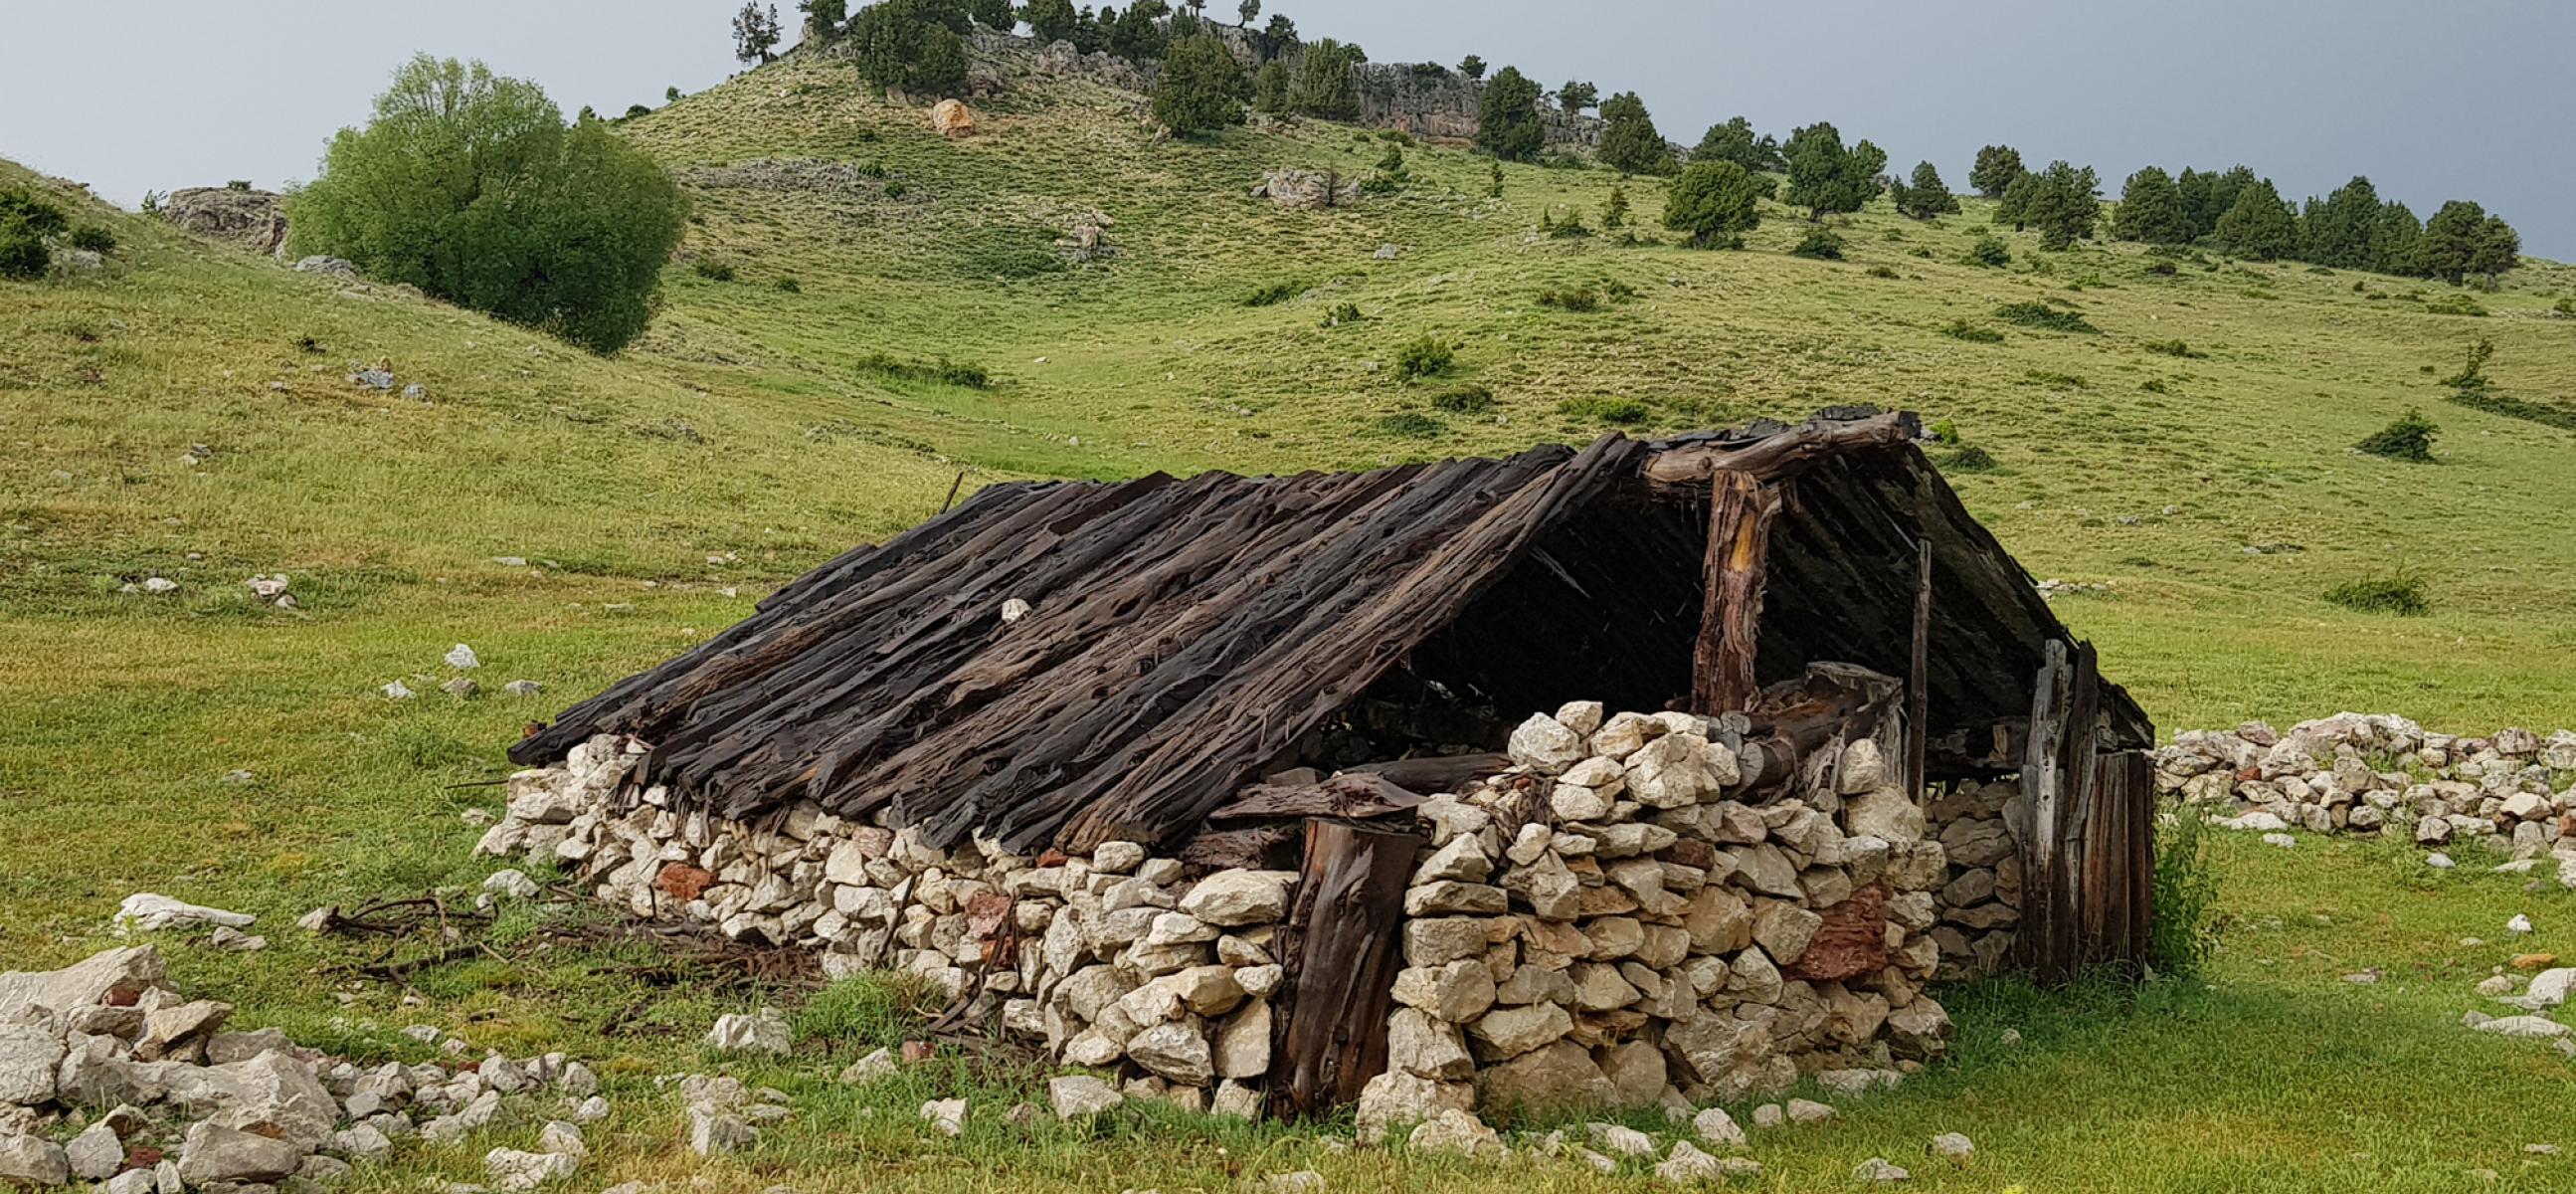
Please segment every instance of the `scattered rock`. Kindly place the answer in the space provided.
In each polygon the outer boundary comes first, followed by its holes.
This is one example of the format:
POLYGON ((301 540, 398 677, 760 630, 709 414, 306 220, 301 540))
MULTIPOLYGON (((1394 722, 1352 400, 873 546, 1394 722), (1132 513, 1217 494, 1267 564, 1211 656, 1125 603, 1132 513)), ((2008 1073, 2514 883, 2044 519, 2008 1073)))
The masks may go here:
POLYGON ((459 669, 470 669, 479 668, 480 660, 473 648, 461 642, 454 645, 442 658, 447 665, 459 669))
POLYGON ((864 1086, 893 1077, 900 1071, 900 1064, 889 1048, 879 1047, 844 1069, 839 1076, 839 1081, 847 1085, 864 1086))
POLYGON ((1932 1136, 1928 1149, 1930 1155, 1959 1161, 1974 1154, 1974 1146, 1969 1137, 1959 1133, 1949 1132, 1932 1136))
POLYGON ((1898 1182, 1910 1180, 1911 1175, 1908 1171, 1889 1162, 1884 1157, 1870 1157, 1854 1169, 1853 1174, 1854 1180, 1868 1182, 1898 1182))
POLYGON ((127 896, 111 921, 120 932, 157 931, 192 925, 219 925, 238 929, 251 926, 257 919, 253 916, 189 903, 153 893, 143 892, 127 896))
POLYGON ((532 1190, 548 1182, 571 1177, 579 1170, 579 1158, 559 1152, 529 1152, 505 1148, 494 1148, 487 1153, 484 1160, 486 1174, 499 1189, 513 1191, 532 1190))
POLYGON ((944 1135, 955 1137, 962 1134, 968 1108, 966 1100, 962 1098, 926 1101, 919 1110, 920 1118, 944 1135))
POLYGON ((1049 1105, 1059 1120, 1067 1120, 1095 1116, 1116 1110, 1125 1102, 1124 1096, 1106 1081, 1092 1075, 1065 1075, 1051 1078, 1048 1083, 1049 1105))
POLYGON ((720 1016, 705 1039, 707 1047, 721 1053, 746 1053, 764 1055, 786 1055, 792 1048, 791 1030, 784 1014, 776 1009, 764 1007, 750 1014, 731 1013, 720 1016))

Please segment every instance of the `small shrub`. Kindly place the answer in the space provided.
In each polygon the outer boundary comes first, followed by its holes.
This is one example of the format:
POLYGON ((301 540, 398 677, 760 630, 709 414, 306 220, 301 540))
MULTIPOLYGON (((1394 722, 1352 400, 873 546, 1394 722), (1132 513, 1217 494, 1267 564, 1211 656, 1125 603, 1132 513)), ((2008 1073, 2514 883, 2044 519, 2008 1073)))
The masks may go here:
POLYGON ((2207 353, 2190 348, 2185 341, 2177 339, 2158 341, 2149 341, 2142 345, 2148 352, 2180 358, 2205 358, 2207 353))
POLYGON ((1242 301, 1243 306, 1256 308, 1274 305, 1302 294, 1307 288, 1301 280, 1285 279, 1265 284, 1246 295, 1242 301))
POLYGON ((2053 388, 2076 389, 2087 388, 2088 382, 2083 376, 2050 370, 2027 370, 2023 383, 2053 388))
POLYGON ((1449 371, 1454 363, 1454 348, 1446 342, 1430 336, 1424 336, 1407 343, 1397 350, 1394 365, 1397 378, 1404 380, 1439 376, 1449 371))
POLYGON ((2156 818, 2148 962, 2162 975, 2178 977, 2194 975, 2214 956, 2219 943, 2221 922, 2217 912, 2220 890, 2218 871, 2207 850, 2211 832, 2200 810, 2184 805, 2156 818))
POLYGON ((773 287, 780 292, 793 294, 801 292, 801 284, 795 277, 782 277, 773 281, 773 287))
POLYGON ((250 180, 227 180, 226 189, 237 192, 246 192, 252 189, 250 180))
POLYGON ((1495 404, 1491 390, 1481 385, 1467 385, 1438 394, 1431 399, 1431 404, 1435 409, 1458 414, 1480 414, 1491 410, 1495 404))
POLYGON ((2159 260, 2150 263, 2143 271, 2150 275, 2166 277, 2176 276, 2180 270, 2175 262, 2168 260, 2159 260))
POLYGON ((2551 310, 2554 315, 2565 318, 2576 318, 2576 298, 2566 297, 2560 297, 2553 303, 2551 310))
POLYGON ((1899 273, 1891 267, 1883 264, 1871 266, 1866 272, 1869 276, 1882 279, 1896 279, 1900 277, 1899 273))
POLYGON ((2434 314, 2483 317, 2489 313, 2486 308, 2464 293, 2451 293, 2423 303, 2424 312, 2434 314))
POLYGON ((1789 252, 1793 256, 1810 259, 1839 261, 1844 259, 1845 241, 1838 233, 1826 228, 1811 228, 1789 252))
POLYGON ((1603 283, 1603 292, 1608 299, 1614 302, 1624 302, 1636 297, 1638 291, 1632 286, 1619 280, 1611 280, 1603 283))
POLYGON ((1322 319, 1320 326, 1328 329, 1333 327, 1361 322, 1367 317, 1353 302, 1344 301, 1331 308, 1322 319))
POLYGON ((2410 410, 2392 423, 2362 440, 2355 446, 2362 452, 2397 460, 2430 463, 2433 459, 2431 449, 2438 432, 2438 427, 2417 410, 2410 410))
POLYGON ((901 199, 908 193, 908 187, 906 183, 900 180, 891 180, 884 183, 883 188, 883 194, 890 199, 901 199))
POLYGON ((2002 305, 1995 309, 1995 316, 2015 325, 2044 330, 2074 333, 2095 333, 2099 331, 2077 312, 2062 310, 2044 302, 2025 300, 2002 305))
POLYGON ((50 251, 41 237, 16 229, 0 226, 0 278, 31 280, 42 278, 52 264, 50 251))
POLYGON ((2012 258, 2008 245, 1999 238, 1989 235, 1979 238, 1965 256, 1966 263, 1992 268, 2002 268, 2010 265, 2012 258))
POLYGON ((103 254, 111 253, 117 248, 118 240, 111 231, 99 225, 85 224, 75 228, 70 234, 69 242, 75 248, 103 254))
POLYGON ((1587 313, 1599 310, 1603 304, 1601 293, 1587 284, 1561 290, 1553 288, 1540 291, 1536 300, 1541 306, 1577 313, 1587 313))
POLYGON ((1440 435, 1448 430, 1446 424, 1431 416, 1415 411, 1402 411, 1384 415, 1373 421, 1372 429, 1380 434, 1406 438, 1428 438, 1440 435))
POLYGON ((2402 569, 2386 575, 2365 576, 2342 582, 2326 590, 2324 597, 2329 603, 2359 612, 2392 614, 2398 616, 2422 616, 2430 611, 2430 603, 2421 578, 2402 569))
POLYGON ((2140 387, 2142 391, 2159 394, 2169 394, 2171 390, 2167 382, 2160 378, 2151 378, 2141 383, 2140 387))
POLYGON ((702 258, 695 263, 693 269, 698 277, 712 281, 729 283, 735 281, 737 276, 735 269, 728 263, 702 258))
POLYGON ((63 210, 25 187, 0 188, 0 277, 28 280, 42 277, 50 266, 51 254, 43 238, 63 231, 68 222, 63 210))
POLYGON ((1954 420, 1944 419, 1936 422, 1928 428, 1928 432, 1935 443, 1946 446, 1958 446, 1963 442, 1954 420))
POLYGON ((2485 389, 2488 383, 2482 372, 2484 366, 2492 357, 2495 345, 2482 335, 2468 346, 2462 370, 2440 381, 2443 386, 2465 393, 2485 389))
POLYGON ((1986 472, 1999 468, 1999 462, 1986 450, 1980 446, 1972 444, 1961 444, 1938 462, 1943 470, 1953 472, 1986 472))
POLYGON ((978 365, 952 362, 943 357, 934 363, 901 360, 881 351, 860 358, 854 365, 855 370, 865 373, 873 373, 893 380, 942 384, 978 390, 991 390, 995 383, 987 370, 978 365))
POLYGON ((2000 330, 1973 325, 1963 320, 1955 320, 1941 330, 1941 334, 1959 340, 1977 343, 2000 343, 2006 338, 2000 330))
POLYGON ((1576 420, 1622 426, 1632 426, 1645 423, 1651 417, 1651 410, 1644 402, 1631 398, 1609 398, 1588 397, 1562 400, 1559 412, 1576 420))

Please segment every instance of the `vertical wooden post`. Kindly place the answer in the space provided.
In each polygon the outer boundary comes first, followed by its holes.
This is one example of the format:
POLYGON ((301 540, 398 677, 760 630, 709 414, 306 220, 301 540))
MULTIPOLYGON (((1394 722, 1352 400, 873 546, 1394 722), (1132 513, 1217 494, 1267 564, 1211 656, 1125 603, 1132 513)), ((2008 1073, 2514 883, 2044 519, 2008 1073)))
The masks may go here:
POLYGON ((1709 715, 1747 709, 1758 692, 1755 665, 1766 577, 1769 528, 1782 503, 1779 491, 1745 472, 1729 470, 1716 473, 1712 480, 1710 523, 1704 561, 1703 617, 1694 653, 1693 705, 1696 712, 1709 715))
POLYGON ((1928 539, 1917 539, 1918 573, 1912 628, 1911 655, 1906 713, 1906 776, 1912 801, 1919 807, 1925 803, 1927 783, 1925 758, 1928 728, 1928 685, 1929 623, 1932 604, 1932 549, 1928 539))
POLYGON ((2015 950, 2044 980, 2068 979, 2085 959, 2082 928, 2088 831, 2093 812, 2099 685, 2092 647, 2053 639, 2046 643, 2035 684, 2032 716, 2021 781, 2029 808, 2027 829, 2019 843, 2024 859, 2025 902, 2015 950))
POLYGON ((1393 980, 1402 963, 1400 934, 1405 890, 1424 840, 1419 834, 1371 829, 1342 822, 1310 819, 1305 823, 1304 853, 1297 893, 1277 949, 1286 970, 1282 984, 1285 1001, 1276 1011, 1268 1088, 1271 1113, 1281 1118, 1319 1114, 1356 1099, 1364 1084, 1386 1069, 1393 980))

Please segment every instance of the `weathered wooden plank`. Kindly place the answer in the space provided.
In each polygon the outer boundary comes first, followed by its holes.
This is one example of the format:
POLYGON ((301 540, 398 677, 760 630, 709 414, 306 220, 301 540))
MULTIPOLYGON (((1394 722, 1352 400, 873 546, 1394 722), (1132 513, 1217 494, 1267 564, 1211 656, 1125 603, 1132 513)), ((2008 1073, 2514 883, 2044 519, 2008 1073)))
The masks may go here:
POLYGON ((1366 1081, 1384 1071, 1387 1061, 1386 1032, 1395 974, 1401 967, 1402 897, 1424 839, 1420 835, 1314 819, 1306 824, 1304 858, 1297 892, 1277 951, 1285 966, 1282 1001, 1275 1010, 1273 1059, 1267 1082, 1271 1111, 1281 1117, 1312 1116, 1356 1100, 1366 1081))
POLYGON ((1646 464, 1646 475, 1654 482, 1669 484, 1704 483, 1725 472, 1740 472, 1765 480, 1785 474, 1825 456, 1906 442, 1919 432, 1919 420, 1908 412, 1891 412, 1866 419, 1847 421, 1818 421, 1746 444, 1706 443, 1671 449, 1657 454, 1646 464))
POLYGON ((1494 751, 1458 755, 1430 756, 1366 764, 1346 769, 1345 774, 1370 774, 1412 792, 1449 792, 1468 780, 1495 774, 1512 766, 1508 755, 1494 751))
POLYGON ((1209 822, 1315 817, 1363 819, 1403 812, 1419 805, 1424 797, 1376 773, 1345 773, 1306 786, 1254 785, 1241 790, 1234 801, 1207 814, 1209 822))
POLYGON ((1781 508, 1781 494, 1744 471, 1724 471, 1712 479, 1711 514, 1704 563, 1705 589, 1701 628, 1695 645, 1693 704, 1704 715, 1744 710, 1757 695, 1756 662, 1764 597, 1768 540, 1771 523, 1781 508))
POLYGON ((1911 662, 1908 680, 1905 732, 1906 779, 1912 801, 1920 808, 1926 800, 1926 748, 1929 718, 1930 617, 1933 603, 1932 584, 1933 555, 1929 539, 1917 539, 1918 573, 1912 625, 1911 662))

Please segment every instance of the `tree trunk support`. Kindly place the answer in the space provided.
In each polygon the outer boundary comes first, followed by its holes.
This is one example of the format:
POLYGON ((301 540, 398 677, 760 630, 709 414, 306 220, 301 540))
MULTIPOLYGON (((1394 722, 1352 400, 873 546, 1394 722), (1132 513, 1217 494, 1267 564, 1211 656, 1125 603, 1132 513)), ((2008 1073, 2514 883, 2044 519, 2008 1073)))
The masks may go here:
POLYGON ((1783 504, 1779 490, 1740 470, 1717 472, 1712 479, 1710 524, 1705 556, 1703 617, 1694 652, 1693 706, 1697 712, 1708 715, 1748 709, 1759 692, 1755 664, 1766 578, 1770 524, 1783 504))
POLYGON ((1274 1050, 1268 1081, 1271 1112, 1281 1118, 1319 1115, 1356 1100, 1365 1082, 1386 1070, 1393 980, 1401 964, 1402 900, 1424 838, 1413 832, 1394 832, 1330 820, 1308 819, 1297 893, 1277 951, 1288 968, 1281 987, 1286 996, 1274 1024, 1274 1050))

